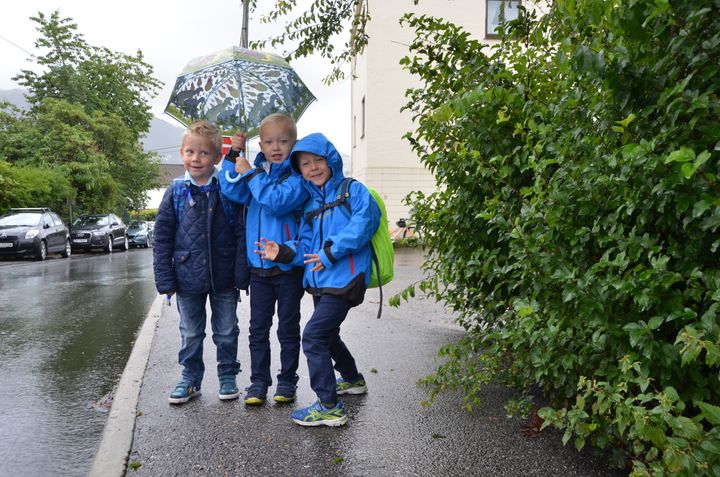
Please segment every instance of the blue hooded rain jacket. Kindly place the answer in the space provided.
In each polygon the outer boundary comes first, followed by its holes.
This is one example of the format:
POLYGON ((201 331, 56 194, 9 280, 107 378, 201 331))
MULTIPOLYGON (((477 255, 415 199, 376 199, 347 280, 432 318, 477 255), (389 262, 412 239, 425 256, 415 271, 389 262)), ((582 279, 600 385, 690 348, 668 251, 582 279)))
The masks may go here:
MULTIPOLYGON (((240 176, 235 171, 235 164, 228 160, 223 160, 219 178, 221 188, 225 196, 238 203, 247 205, 246 232, 247 259, 252 272, 264 276, 271 276, 290 271, 295 267, 302 267, 303 264, 285 264, 263 260, 254 251, 258 248, 255 244, 261 237, 280 243, 297 239, 302 207, 309 197, 304 185, 302 177, 292 174, 289 158, 278 164, 269 163, 261 151, 254 161, 255 168, 240 176)), ((296 268, 300 274, 302 268, 296 268)))
POLYGON ((372 269, 372 254, 370 242, 380 222, 381 212, 368 190, 361 182, 352 181, 348 187, 351 215, 341 206, 329 208, 317 216, 309 218, 308 214, 328 203, 335 201, 344 177, 342 170, 342 158, 331 142, 322 134, 314 133, 298 141, 290 154, 294 175, 302 178, 295 159, 298 152, 308 152, 325 158, 333 174, 321 188, 303 179, 303 184, 310 194, 310 199, 305 203, 303 218, 300 225, 300 237, 298 241, 285 242, 278 260, 291 258, 294 263, 302 263, 305 253, 317 253, 323 265, 323 270, 311 272, 312 264, 306 265, 304 275, 304 287, 312 294, 317 296, 327 294, 342 296, 355 305, 361 303, 370 280, 372 269), (285 248, 290 248, 294 254, 285 248))

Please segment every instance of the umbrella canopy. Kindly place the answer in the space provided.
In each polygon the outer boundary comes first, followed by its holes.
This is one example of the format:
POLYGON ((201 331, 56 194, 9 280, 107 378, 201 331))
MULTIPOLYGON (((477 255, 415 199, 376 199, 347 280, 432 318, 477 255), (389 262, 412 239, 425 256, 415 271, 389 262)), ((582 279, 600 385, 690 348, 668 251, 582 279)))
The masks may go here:
POLYGON ((226 135, 231 135, 237 130, 244 130, 250 137, 257 136, 262 118, 274 112, 283 112, 298 120, 315 98, 289 64, 282 57, 272 54, 259 52, 234 46, 211 54, 193 59, 178 76, 165 112, 187 126, 196 120, 205 119, 218 127, 226 135))

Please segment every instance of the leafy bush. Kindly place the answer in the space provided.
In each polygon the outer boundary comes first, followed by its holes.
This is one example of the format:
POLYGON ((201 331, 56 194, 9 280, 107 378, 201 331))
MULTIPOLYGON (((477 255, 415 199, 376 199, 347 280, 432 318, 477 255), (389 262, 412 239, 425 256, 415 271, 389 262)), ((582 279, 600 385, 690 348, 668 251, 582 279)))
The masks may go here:
POLYGON ((154 208, 155 209, 144 209, 131 214, 133 220, 150 221, 155 221, 158 209, 154 208))
POLYGON ((411 199, 425 244, 432 252, 425 266, 433 274, 419 286, 459 311, 468 338, 441 351, 449 360, 424 381, 436 393, 449 386, 464 389, 469 407, 477 404, 475 392, 485 381, 500 380, 526 390, 538 385, 554 404, 539 411, 546 424, 566 429, 564 440, 580 448, 587 444, 610 451, 619 466, 631 460, 634 474, 720 475, 720 379, 720 331, 717 320, 720 292, 719 246, 720 204, 718 165, 720 146, 720 17, 720 1, 645 1, 557 0, 543 17, 523 13, 497 47, 485 47, 456 26, 428 16, 406 16, 404 22, 418 31, 404 66, 422 80, 422 86, 408 91, 408 109, 414 112, 419 128, 407 138, 438 181, 438 192, 427 196, 418 193, 411 199))

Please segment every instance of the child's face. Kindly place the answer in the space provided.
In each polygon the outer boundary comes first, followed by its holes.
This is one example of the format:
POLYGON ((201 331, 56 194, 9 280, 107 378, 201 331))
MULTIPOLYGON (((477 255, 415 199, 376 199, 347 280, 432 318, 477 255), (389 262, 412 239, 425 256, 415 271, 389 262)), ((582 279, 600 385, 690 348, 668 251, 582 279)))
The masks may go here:
POLYGON ((212 141, 205 137, 193 134, 189 134, 184 138, 180 152, 185 169, 196 182, 201 185, 207 184, 208 180, 212 177, 216 161, 220 155, 212 141))
POLYGON ((261 151, 269 162, 276 164, 282 163, 288 157, 293 145, 291 132, 285 124, 281 122, 269 122, 262 125, 260 132, 260 140, 259 145, 261 151))
POLYGON ((299 152, 297 155, 297 164, 305 180, 309 181, 319 187, 323 186, 328 181, 332 175, 332 171, 329 167, 325 158, 308 152, 299 152))

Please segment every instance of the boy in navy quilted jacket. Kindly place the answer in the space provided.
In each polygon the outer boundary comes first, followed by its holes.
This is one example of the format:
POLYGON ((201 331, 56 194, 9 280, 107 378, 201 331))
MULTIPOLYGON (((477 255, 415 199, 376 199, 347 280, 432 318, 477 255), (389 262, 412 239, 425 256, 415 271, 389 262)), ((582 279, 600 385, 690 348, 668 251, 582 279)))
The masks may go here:
POLYGON ((248 405, 259 405, 265 403, 268 387, 272 385, 270 331, 277 306, 277 335, 280 346, 280 366, 274 398, 275 403, 294 402, 298 379, 297 372, 300 350, 300 304, 304 291, 302 285, 303 264, 291 265, 263 261, 255 252, 254 243, 262 237, 283 242, 297 237, 299 219, 304 202, 309 198, 301 177, 292 174, 288 156, 297 136, 295 121, 285 114, 275 113, 264 118, 260 126, 260 151, 257 155, 252 168, 245 158, 238 158, 239 153, 245 147, 245 135, 239 131, 232 139, 232 147, 221 164, 220 181, 222 192, 235 202, 247 205, 246 235, 248 259, 251 273, 249 344, 251 361, 251 384, 246 390, 244 402, 248 405))
POLYGON ((249 283, 242 209, 221 195, 215 164, 221 157, 222 136, 216 127, 204 121, 199 121, 189 126, 182 139, 180 154, 186 171, 183 177, 175 179, 164 195, 155 221, 153 259, 156 287, 159 293, 167 296, 168 300, 175 295, 180 318, 181 343, 178 357, 183 375, 168 399, 171 404, 182 404, 199 395, 204 372, 203 352, 206 324, 206 302, 210 300, 212 337, 216 346, 217 372, 219 379, 219 398, 223 400, 236 399, 240 395, 235 380, 240 368, 237 358, 239 328, 236 310, 240 289, 247 290, 249 283))
POLYGON ((344 179, 342 171, 342 158, 330 141, 321 134, 314 133, 298 141, 291 152, 291 163, 295 173, 302 176, 310 197, 305 206, 298 240, 280 243, 262 238, 256 243, 262 259, 280 263, 305 263, 303 285, 313 297, 316 309, 303 330, 302 345, 307 361, 311 385, 319 400, 313 404, 291 413, 291 418, 298 424, 305 426, 340 426, 347 422, 346 410, 338 395, 366 393, 367 387, 363 376, 358 370, 354 358, 340 337, 340 327, 352 307, 362 303, 372 272, 372 252, 370 242, 380 222, 381 214, 379 207, 366 187, 358 181, 350 182, 344 202, 348 202, 350 213, 338 205, 338 191, 344 179), (335 369, 341 375, 336 378, 335 369))

